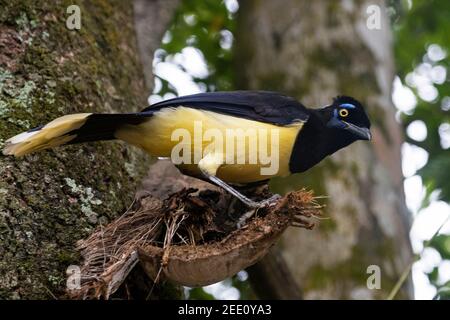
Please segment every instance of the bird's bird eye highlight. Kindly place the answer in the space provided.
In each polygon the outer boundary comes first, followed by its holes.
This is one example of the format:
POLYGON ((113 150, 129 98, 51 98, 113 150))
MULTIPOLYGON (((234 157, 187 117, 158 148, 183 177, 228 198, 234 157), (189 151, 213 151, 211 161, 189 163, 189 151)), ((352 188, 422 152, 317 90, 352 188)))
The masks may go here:
POLYGON ((339 114, 341 117, 347 117, 349 113, 350 112, 346 109, 340 109, 339 114))

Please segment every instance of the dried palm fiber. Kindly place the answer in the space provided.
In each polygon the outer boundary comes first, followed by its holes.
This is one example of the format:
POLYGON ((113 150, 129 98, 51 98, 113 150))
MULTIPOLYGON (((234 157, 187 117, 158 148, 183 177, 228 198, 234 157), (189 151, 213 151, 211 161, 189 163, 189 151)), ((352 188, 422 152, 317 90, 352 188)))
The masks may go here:
MULTIPOLYGON (((240 230, 236 228, 236 222, 248 209, 229 195, 216 189, 203 189, 183 188, 162 200, 150 194, 135 200, 132 206, 122 216, 105 226, 101 226, 88 238, 77 243, 83 259, 81 270, 81 289, 69 291, 70 297, 78 299, 109 298, 119 287, 136 264, 140 263, 147 274, 153 281, 168 279, 185 286, 203 286, 220 281, 257 262, 277 240, 288 226, 293 226, 311 229, 314 225, 310 218, 319 217, 321 213, 321 207, 311 191, 302 190, 289 193, 271 206, 259 209, 240 230)), ((250 190, 252 198, 263 199, 270 196, 266 186, 250 190)))

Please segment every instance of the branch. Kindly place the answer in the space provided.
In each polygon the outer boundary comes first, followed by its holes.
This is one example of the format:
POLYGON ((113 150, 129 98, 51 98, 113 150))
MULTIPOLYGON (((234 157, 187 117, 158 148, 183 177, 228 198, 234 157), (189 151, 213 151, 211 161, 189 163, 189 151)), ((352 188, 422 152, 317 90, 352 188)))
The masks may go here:
MULTIPOLYGON (((241 229, 236 229, 236 223, 249 209, 221 190, 205 182, 179 174, 175 168, 164 161, 153 165, 148 177, 154 177, 143 182, 147 189, 128 211, 123 216, 95 232, 87 239, 80 242, 78 247, 84 259, 84 264, 81 269, 82 279, 82 288, 70 294, 77 298, 109 298, 123 281, 136 261, 136 252, 139 259, 139 264, 154 284, 168 279, 177 284, 194 287, 203 286, 221 281, 252 265, 262 258, 279 238, 285 229, 291 225, 313 228, 308 218, 320 214, 320 207, 316 204, 312 193, 304 190, 290 193, 271 206, 258 209, 255 216, 241 229), (198 189, 186 188, 195 184, 198 189)), ((266 185, 252 190, 249 196, 259 198, 267 198, 271 196, 266 185)))

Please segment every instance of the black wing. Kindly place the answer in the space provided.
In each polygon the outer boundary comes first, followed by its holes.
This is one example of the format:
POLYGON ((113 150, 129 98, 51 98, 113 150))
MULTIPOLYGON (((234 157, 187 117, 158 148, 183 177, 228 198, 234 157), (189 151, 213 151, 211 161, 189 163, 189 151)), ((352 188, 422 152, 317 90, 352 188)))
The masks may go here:
POLYGON ((293 98, 275 92, 263 91, 231 91, 227 92, 213 92, 190 95, 171 99, 154 104, 141 111, 144 112, 154 112, 167 107, 173 107, 182 106, 211 111, 224 114, 277 125, 286 125, 301 121, 307 121, 309 117, 309 110, 293 98))

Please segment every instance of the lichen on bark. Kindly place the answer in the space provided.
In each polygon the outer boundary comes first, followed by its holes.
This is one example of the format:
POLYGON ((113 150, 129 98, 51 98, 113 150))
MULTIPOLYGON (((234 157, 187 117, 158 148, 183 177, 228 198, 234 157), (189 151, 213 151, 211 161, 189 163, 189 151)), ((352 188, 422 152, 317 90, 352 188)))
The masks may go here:
MULTIPOLYGON (((137 54, 134 32, 132 3, 124 1, 81 1, 77 2, 81 9, 81 31, 66 29, 66 9, 72 1, 22 1, 0 0, 0 27, 0 148, 6 139, 20 132, 45 123, 63 114, 79 112, 128 112, 137 110, 146 105, 142 71, 137 54)), ((67 266, 78 263, 78 257, 74 250, 74 243, 88 234, 100 223, 108 221, 130 205, 139 178, 145 172, 147 158, 140 152, 117 142, 102 142, 58 148, 17 159, 0 156, 0 298, 54 298, 64 295, 67 266)))

